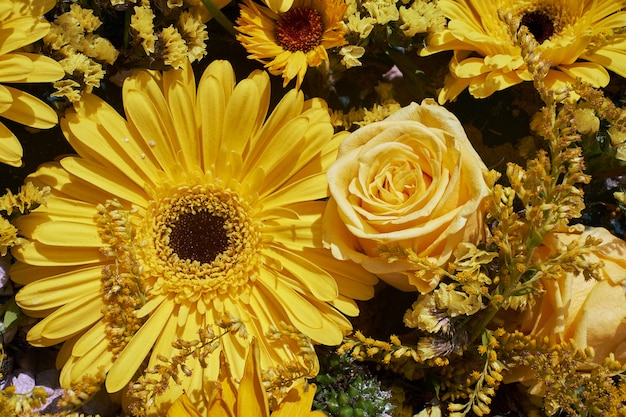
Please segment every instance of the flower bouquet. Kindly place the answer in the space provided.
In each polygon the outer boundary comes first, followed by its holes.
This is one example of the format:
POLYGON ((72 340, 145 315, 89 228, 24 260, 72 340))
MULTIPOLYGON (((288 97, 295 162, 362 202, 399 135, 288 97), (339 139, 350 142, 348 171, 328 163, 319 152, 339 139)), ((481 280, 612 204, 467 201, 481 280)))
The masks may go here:
POLYGON ((0 416, 355 416, 616 416, 626 414, 626 221, 626 113, 623 107, 626 70, 626 2, 614 0, 565 1, 379 0, 0 0, 0 160, 5 193, 0 199, 2 378, 0 416))

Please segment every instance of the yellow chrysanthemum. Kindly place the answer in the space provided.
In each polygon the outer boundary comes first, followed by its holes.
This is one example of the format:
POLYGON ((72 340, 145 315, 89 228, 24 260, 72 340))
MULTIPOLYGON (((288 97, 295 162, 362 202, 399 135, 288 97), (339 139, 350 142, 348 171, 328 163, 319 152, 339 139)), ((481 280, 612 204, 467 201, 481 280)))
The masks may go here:
MULTIPOLYGON (((123 92, 126 120, 101 99, 88 94, 60 124, 68 140, 78 154, 42 166, 28 179, 36 185, 52 188, 47 205, 19 218, 15 224, 30 243, 12 251, 18 262, 11 270, 13 280, 25 285, 15 298, 27 314, 45 318, 30 330, 27 340, 39 347, 65 342, 58 358, 64 388, 102 366, 107 373, 105 386, 110 393, 123 390, 148 356, 148 368, 173 355, 172 341, 197 341, 199 331, 215 324, 226 315, 242 321, 249 336, 259 340, 262 368, 299 359, 297 340, 271 340, 263 336, 272 328, 290 325, 314 342, 335 346, 352 326, 343 314, 358 315, 355 299, 371 298, 376 279, 353 264, 335 261, 321 242, 321 218, 328 194, 325 172, 335 158, 340 136, 334 135, 326 107, 318 100, 305 101, 301 92, 289 90, 269 116, 270 84, 268 73, 257 71, 237 84, 230 63, 218 61, 211 63, 196 86, 190 65, 163 73, 140 70, 124 82, 123 92)), ((211 354, 207 368, 200 366, 202 358, 190 357, 185 365, 194 372, 162 397, 165 408, 184 390, 202 412, 207 405, 202 381, 217 379, 220 354, 211 354)), ((229 333, 222 337, 220 349, 236 377, 242 376, 250 339, 229 333)))
POLYGON ((538 44, 536 51, 552 66, 546 78, 546 85, 550 88, 556 88, 578 77, 596 86, 605 86, 609 81, 608 68, 621 76, 626 76, 626 10, 626 2, 622 0, 587 0, 581 1, 559 0, 526 0, 522 1, 500 0, 485 1, 479 0, 439 0, 438 5, 449 20, 446 30, 430 34, 426 47, 419 54, 426 55, 450 49, 455 52, 450 64, 450 72, 439 95, 440 104, 455 98, 467 87, 474 97, 483 98, 508 87, 532 79, 525 65, 520 48, 514 39, 514 32, 524 25, 538 44))
MULTIPOLYGON (((244 372, 239 385, 234 384, 234 379, 227 365, 222 360, 218 383, 209 387, 211 401, 207 411, 203 414, 193 405, 188 396, 184 394, 180 396, 168 411, 167 417, 201 417, 205 416, 244 417, 271 417, 259 364, 259 350, 256 344, 253 344, 246 360, 244 372)), ((291 389, 280 403, 275 411, 271 413, 272 417, 323 417, 328 415, 320 411, 311 411, 312 405, 316 390, 314 384, 306 386, 300 385, 291 389)))
POLYGON ((292 7, 284 13, 277 13, 266 7, 260 6, 249 0, 244 0, 241 6, 241 13, 237 21, 239 34, 237 38, 249 53, 249 58, 262 62, 272 75, 281 75, 284 79, 283 85, 287 85, 292 79, 296 78, 296 88, 300 87, 308 67, 315 67, 328 60, 328 49, 346 44, 341 22, 347 6, 343 0, 294 0, 292 7))
MULTIPOLYGON (((48 32, 49 23, 40 17, 57 3, 53 0, 0 0, 0 116, 21 124, 36 128, 50 128, 57 123, 57 116, 53 109, 40 100, 27 93, 6 85, 4 83, 31 83, 56 81, 64 76, 64 72, 60 65, 53 59, 36 54, 16 51, 40 39, 48 32)), ((21 145, 16 136, 0 121, 0 162, 14 166, 20 166, 23 153, 21 145)))

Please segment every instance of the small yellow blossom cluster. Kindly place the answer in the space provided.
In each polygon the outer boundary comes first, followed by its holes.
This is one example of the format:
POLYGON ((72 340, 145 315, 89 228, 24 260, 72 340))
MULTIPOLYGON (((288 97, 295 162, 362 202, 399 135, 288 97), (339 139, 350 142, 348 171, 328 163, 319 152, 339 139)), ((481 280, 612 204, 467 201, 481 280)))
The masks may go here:
POLYGON ((393 98, 393 84, 380 82, 375 88, 380 103, 375 103, 370 109, 362 107, 358 108, 353 108, 345 114, 342 110, 331 110, 331 123, 336 127, 348 130, 358 127, 364 126, 375 122, 383 120, 392 114, 401 109, 401 105, 393 98))
POLYGON ((610 125, 607 130, 608 140, 610 145, 608 155, 614 154, 614 158, 621 162, 622 164, 626 163, 626 109, 618 107, 599 90, 593 88, 590 84, 579 80, 572 87, 575 92, 580 98, 578 103, 574 123, 580 133, 587 134, 595 134, 599 129, 600 124, 604 121, 610 125))
POLYGON ((407 255, 409 261, 416 264, 417 273, 424 273, 429 270, 439 271, 439 275, 446 278, 431 292, 419 295, 417 300, 409 310, 405 313, 404 320, 405 325, 410 328, 416 328, 427 334, 418 341, 418 351, 423 359, 445 356, 453 352, 461 352, 465 347, 467 335, 457 329, 454 322, 460 318, 474 315, 486 307, 492 280, 483 272, 483 268, 497 258, 498 253, 482 251, 470 243, 462 242, 454 252, 455 261, 448 264, 448 271, 429 263, 427 259, 417 259, 413 253, 407 255))
POLYGON ((411 47, 415 42, 411 40, 417 36, 442 30, 445 26, 445 19, 443 13, 438 9, 436 0, 416 0, 406 7, 407 1, 385 0, 349 0, 343 23, 349 45, 342 47, 339 53, 342 57, 341 63, 348 68, 363 65, 359 59, 365 54, 367 45, 381 39, 392 42, 394 46, 411 47))
MULTIPOLYGON (((40 407, 46 402, 47 394, 42 387, 35 387, 30 393, 17 394, 15 386, 8 386, 0 391, 0 417, 6 417, 20 415, 29 414, 31 410, 40 407)), ((0 343, 0 362, 3 363, 8 358, 4 350, 4 346, 0 343)), ((7 377, 0 372, 0 378, 5 378, 7 377)))
POLYGON ((143 323, 143 319, 137 317, 136 312, 145 302, 146 289, 141 277, 142 268, 139 264, 135 251, 137 244, 135 237, 135 229, 132 224, 133 210, 127 210, 116 200, 111 200, 104 205, 100 205, 97 220, 100 235, 106 246, 103 250, 106 256, 115 258, 116 263, 104 266, 102 270, 102 292, 105 305, 103 309, 103 319, 106 324, 106 332, 110 347, 114 356, 118 356, 143 323))
POLYGON ((504 329, 498 329, 494 331, 487 331, 483 333, 482 340, 477 350, 479 356, 484 362, 482 369, 472 371, 463 383, 459 383, 454 380, 444 381, 441 388, 445 391, 441 397, 443 401, 451 400, 447 407, 451 417, 463 417, 471 411, 478 417, 488 415, 491 411, 490 405, 493 397, 504 378, 503 373, 507 368, 498 357, 498 349, 500 345, 497 337, 504 333, 504 329), (460 399, 465 401, 460 403, 454 402, 460 399))
MULTIPOLYGON (((59 411, 53 414, 45 413, 40 410, 45 404, 48 399, 48 394, 43 386, 35 386, 28 392, 18 394, 16 386, 10 385, 0 390, 0 417, 12 417, 16 416, 27 417, 88 417, 83 414, 71 411, 81 406, 92 398, 94 394, 98 392, 104 379, 104 372, 100 370, 95 376, 87 375, 83 377, 81 383, 77 384, 69 389, 64 390, 62 395, 57 403, 56 407, 59 411)), ((3 346, 4 345, 0 344, 0 362, 4 361, 6 357, 3 346)), ((5 376, 0 373, 0 378, 5 376)))
POLYGON ((284 323, 280 323, 280 328, 272 326, 266 333, 267 339, 278 343, 284 343, 288 345, 285 341, 294 341, 298 347, 297 352, 291 352, 293 356, 293 360, 262 370, 262 380, 267 393, 270 409, 276 409, 280 403, 298 380, 314 378, 317 372, 318 364, 318 359, 310 339, 300 332, 294 327, 283 322, 284 323), (300 356, 300 360, 295 356, 300 356))
POLYGON ((80 381, 74 384, 69 388, 64 390, 61 398, 58 402, 59 407, 70 410, 79 408, 93 398, 100 390, 105 379, 105 374, 104 370, 101 366, 94 374, 89 374, 83 375, 80 381))
POLYGON ((361 331, 357 331, 345 338, 343 344, 338 348, 337 353, 342 354, 349 352, 352 357, 360 361, 373 360, 378 363, 383 364, 391 370, 401 375, 410 380, 416 380, 425 377, 427 367, 444 367, 450 364, 449 359, 443 356, 428 358, 424 359, 418 350, 417 346, 407 343, 403 343, 397 335, 391 335, 388 342, 368 337, 366 337, 361 331))
POLYGON ((98 88, 105 74, 103 64, 112 65, 117 59, 119 52, 108 39, 102 37, 95 33, 102 23, 100 19, 94 15, 92 9, 85 9, 77 4, 72 4, 69 11, 58 16, 51 25, 50 31, 43 39, 44 43, 51 51, 51 55, 57 59, 66 73, 66 77, 53 83, 57 91, 51 95, 57 97, 63 97, 73 103, 77 102, 83 93, 91 93, 94 87, 98 88))
POLYGON ((541 393, 541 402, 548 416, 559 412, 569 416, 603 416, 608 415, 613 416, 624 415, 623 404, 626 399, 626 366, 617 361, 612 353, 601 363, 595 364, 589 372, 580 372, 580 363, 591 363, 594 356, 593 349, 589 348, 582 350, 577 348, 572 341, 555 344, 551 343, 548 337, 539 340, 518 331, 512 332, 499 331, 496 336, 501 346, 499 350, 508 366, 513 367, 517 366, 531 369, 540 385, 530 389, 541 393))
POLYGON ((130 385, 128 395, 134 401, 128 406, 132 416, 144 416, 153 403, 155 398, 162 395, 167 391, 171 381, 180 384, 181 373, 189 377, 193 371, 185 364, 189 358, 196 358, 202 367, 207 368, 209 357, 220 345, 220 338, 229 333, 236 334, 244 338, 248 337, 245 327, 240 320, 229 314, 225 314, 215 326, 216 328, 209 327, 199 329, 199 339, 189 341, 178 338, 171 346, 179 352, 168 357, 159 357, 159 363, 145 370, 144 374, 130 385))
POLYGON ((10 222, 18 215, 23 214, 28 212, 40 205, 45 205, 47 199, 50 191, 49 186, 40 190, 29 182, 22 186, 18 193, 14 194, 8 189, 5 195, 0 196, 0 212, 2 215, 0 218, 0 256, 5 256, 9 248, 21 243, 21 238, 18 237, 18 229, 10 222))
POLYGON ((25 416, 36 415, 33 410, 42 406, 46 402, 47 394, 43 387, 38 386, 28 393, 16 393, 16 386, 9 386, 0 391, 0 416, 6 417, 19 415, 20 416, 25 416))
POLYGON ((150 1, 144 0, 134 7, 130 25, 134 44, 140 47, 141 54, 152 62, 156 61, 173 68, 179 68, 188 60, 192 62, 199 60, 206 55, 206 43, 208 35, 204 21, 207 21, 206 11, 199 7, 199 1, 167 1, 167 11, 158 13, 150 1), (161 19, 156 19, 157 13, 161 19), (158 21, 163 23, 154 23, 158 21))

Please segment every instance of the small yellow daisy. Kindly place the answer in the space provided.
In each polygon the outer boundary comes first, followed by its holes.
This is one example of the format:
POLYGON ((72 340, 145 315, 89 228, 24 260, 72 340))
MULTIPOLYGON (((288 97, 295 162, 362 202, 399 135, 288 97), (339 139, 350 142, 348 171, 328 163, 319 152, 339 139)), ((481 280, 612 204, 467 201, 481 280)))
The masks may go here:
POLYGON ((549 88, 557 88, 579 77, 595 86, 606 86, 610 78, 607 69, 626 77, 626 2, 619 0, 589 0, 581 1, 559 0, 526 0, 522 1, 504 0, 439 0, 438 6, 449 20, 446 30, 429 34, 426 47, 420 51, 421 56, 449 50, 454 52, 450 65, 450 72, 438 97, 440 103, 455 99, 466 87, 475 98, 483 98, 508 87, 532 79, 522 56, 520 47, 514 38, 520 27, 525 26, 538 45, 535 51, 552 66, 544 81, 549 88))
POLYGON ((328 60, 327 50, 346 44, 341 23, 347 5, 341 0, 295 0, 289 11, 277 13, 266 7, 260 6, 249 0, 244 0, 241 6, 241 13, 237 21, 239 34, 237 38, 248 51, 250 59, 255 59, 263 63, 272 75, 281 75, 284 79, 283 85, 287 85, 292 79, 296 78, 296 87, 299 89, 308 67, 315 67, 328 60))

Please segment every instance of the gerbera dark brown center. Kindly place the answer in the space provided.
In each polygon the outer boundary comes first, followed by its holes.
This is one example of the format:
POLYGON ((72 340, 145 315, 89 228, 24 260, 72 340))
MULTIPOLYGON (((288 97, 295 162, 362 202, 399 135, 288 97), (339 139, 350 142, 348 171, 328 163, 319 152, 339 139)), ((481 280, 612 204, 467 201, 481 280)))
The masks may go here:
POLYGON ((225 217, 217 216, 207 211, 199 211, 195 213, 186 212, 180 214, 177 221, 172 225, 169 237, 169 245, 180 259, 187 259, 191 261, 197 261, 201 263, 212 263, 218 255, 226 250, 230 244, 230 240, 227 232, 225 228, 225 217))
POLYGON ((526 26, 535 39, 540 44, 549 39, 554 33, 554 26, 553 22, 549 16, 539 11, 536 11, 524 14, 520 22, 520 25, 526 26))
POLYGON ((296 7, 280 15, 275 28, 275 34, 278 44, 286 50, 294 52, 299 51, 307 52, 313 49, 321 43, 323 31, 322 18, 318 12, 308 8, 296 7))

